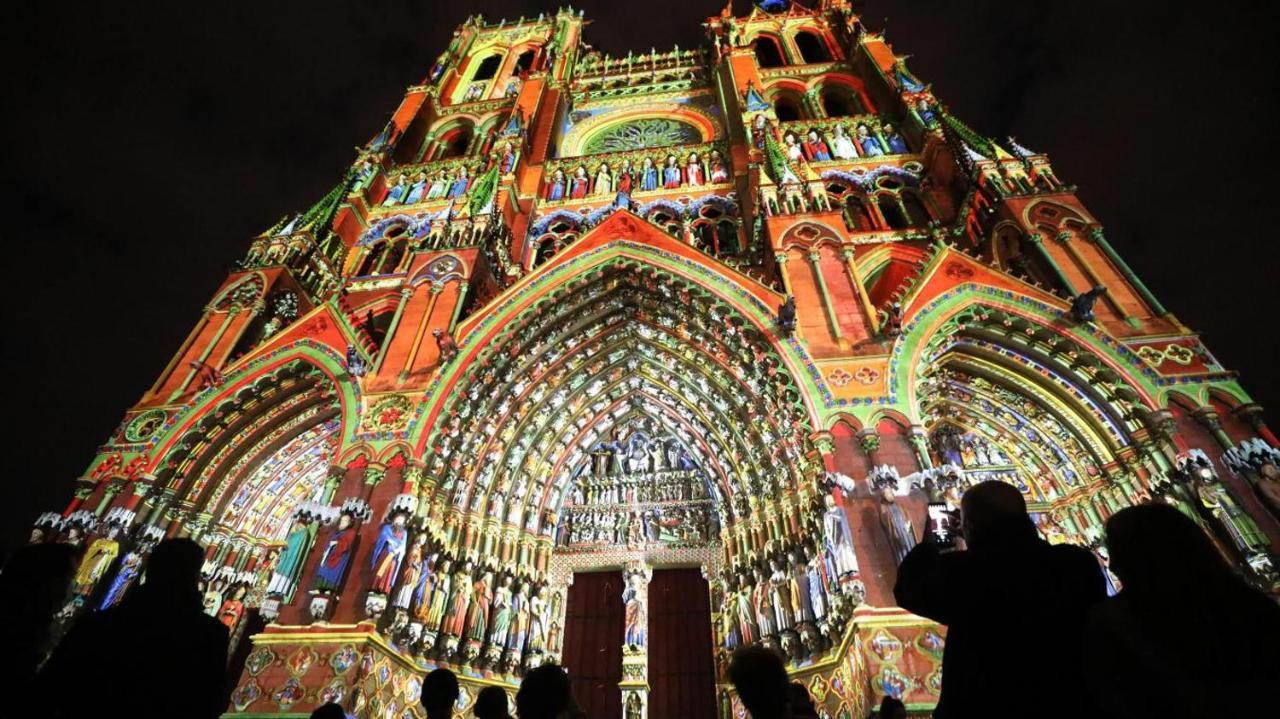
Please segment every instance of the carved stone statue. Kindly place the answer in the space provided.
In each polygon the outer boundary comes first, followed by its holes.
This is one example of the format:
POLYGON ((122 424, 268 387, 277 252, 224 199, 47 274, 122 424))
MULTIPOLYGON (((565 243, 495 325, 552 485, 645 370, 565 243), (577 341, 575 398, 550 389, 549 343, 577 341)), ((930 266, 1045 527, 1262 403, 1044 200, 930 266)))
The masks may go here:
POLYGON ((890 483, 880 483, 876 488, 879 493, 879 514, 881 526, 889 543, 895 559, 895 563, 900 563, 906 555, 917 543, 913 525, 903 508, 896 503, 895 485, 890 483))
POLYGON ((406 527, 407 513, 403 511, 395 511, 389 520, 382 525, 374 549, 372 563, 373 570, 371 591, 383 594, 390 594, 406 552, 408 533, 406 527))
POLYGON ((632 648, 640 648, 646 646, 647 640, 647 599, 646 576, 641 572, 637 571, 629 574, 627 578, 627 584, 622 597, 625 605, 624 644, 632 648))
POLYGON ((326 545, 319 564, 316 569, 313 590, 318 593, 332 593, 340 587, 354 547, 356 535, 351 514, 344 512, 339 515, 337 527, 326 545))
POLYGON ((788 295, 778 310, 777 325, 780 330, 788 337, 794 333, 796 326, 796 304, 794 296, 788 295))
POLYGON ((827 494, 824 499, 826 510, 823 516, 823 534, 824 548, 835 571, 835 578, 842 578, 858 572, 858 566, 853 547, 852 534, 843 510, 837 503, 833 495, 827 494))

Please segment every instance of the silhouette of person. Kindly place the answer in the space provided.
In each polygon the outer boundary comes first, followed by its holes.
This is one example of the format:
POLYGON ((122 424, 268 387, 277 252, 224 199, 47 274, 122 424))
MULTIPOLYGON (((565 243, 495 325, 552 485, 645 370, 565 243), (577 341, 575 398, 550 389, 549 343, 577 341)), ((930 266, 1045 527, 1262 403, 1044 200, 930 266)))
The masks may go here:
POLYGON ((1280 643, 1280 607, 1244 583, 1229 567, 1206 534, 1190 519, 1171 505, 1151 503, 1124 509, 1111 517, 1106 526, 1111 569, 1121 581, 1121 592, 1093 608, 1085 637, 1091 654, 1085 661, 1085 672, 1102 717, 1177 719, 1210 716, 1263 716, 1275 713, 1275 698, 1280 690, 1280 663, 1274 654, 1280 643))
POLYGON ((84 616, 70 631, 48 661, 37 680, 37 694, 43 697, 46 716, 74 718, 100 715, 108 702, 112 712, 137 719, 183 717, 198 719, 218 717, 226 706, 227 684, 228 629, 222 623, 204 613, 197 585, 205 551, 191 539, 170 539, 157 544, 152 551, 142 584, 117 607, 84 616), (113 667, 143 672, 146 687, 134 692, 120 692, 120 674, 113 667))
POLYGON ((753 719, 786 719, 789 694, 789 681, 783 661, 775 652, 759 645, 751 645, 737 649, 731 659, 728 671, 730 680, 736 689, 742 703, 753 719))
POLYGON ((899 606, 948 626, 942 669, 941 697, 934 715, 937 719, 960 717, 1023 717, 1033 706, 1036 715, 1044 718, 1092 716, 1090 702, 1082 684, 1082 637, 1090 607, 1106 597, 1105 576, 1092 552, 1072 545, 1051 545, 1039 538, 1020 491, 1006 483, 987 480, 968 489, 961 502, 961 526, 968 550, 945 553, 927 538, 902 560, 894 592, 899 606))
POLYGON ((517 713, 520 719, 555 719, 568 710, 572 702, 571 690, 569 677, 560 666, 553 664, 543 664, 527 673, 521 684, 516 696, 517 713))
POLYGON ((878 719, 907 719, 908 715, 905 705, 901 700, 891 696, 886 696, 882 698, 877 715, 878 719))
POLYGON ((421 700, 428 719, 450 719, 453 715, 453 708, 460 694, 459 685, 453 672, 446 669, 441 668, 432 671, 424 677, 421 692, 421 700))
POLYGON ((489 686, 481 690, 477 697, 473 712, 477 719, 510 719, 508 712, 508 699, 505 691, 499 687, 489 686))
POLYGON ((806 687, 801 682, 791 682, 788 686, 788 700, 789 716, 797 719, 808 718, 818 719, 818 714, 806 687))
POLYGON ((37 673, 38 666, 50 649, 53 618, 67 600, 72 578, 76 569, 75 549, 71 544, 28 544, 17 550, 0 571, 0 616, 5 617, 0 629, 0 691, 9 709, 17 716, 33 714, 34 707, 14 706, 12 702, 34 701, 28 691, 37 673))
POLYGON ((347 715, 340 705, 334 702, 330 702, 317 707, 311 714, 309 719, 346 719, 347 715))

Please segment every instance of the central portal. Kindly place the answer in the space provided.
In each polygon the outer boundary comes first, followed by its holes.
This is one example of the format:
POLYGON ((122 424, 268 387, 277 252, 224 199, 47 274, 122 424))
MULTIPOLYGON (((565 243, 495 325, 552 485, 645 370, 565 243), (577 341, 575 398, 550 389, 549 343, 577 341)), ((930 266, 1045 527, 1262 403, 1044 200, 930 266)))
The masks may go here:
POLYGON ((568 584, 564 624, 563 662, 573 680, 575 697, 588 716, 621 719, 625 717, 714 718, 714 661, 708 576, 713 576, 719 523, 714 488, 685 439, 639 412, 586 451, 573 472, 559 521, 554 563, 568 584))
MULTIPOLYGON (((516 674, 549 660, 569 669, 579 701, 592 717, 712 717, 716 654, 746 643, 762 643, 799 662, 820 655, 839 641, 859 584, 842 510, 823 508, 820 455, 799 386, 780 352, 764 303, 685 276, 648 245, 618 238, 510 318, 475 360, 485 367, 451 390, 429 442, 434 459, 424 471, 435 474, 428 516, 444 523, 454 586, 501 587, 501 606, 514 586, 512 605, 529 611, 527 652, 497 648, 489 631, 462 631, 457 621, 422 642, 444 642, 438 654, 471 657, 485 670, 516 674)), ((599 233, 650 234, 626 214, 617 214, 596 227, 599 233)))

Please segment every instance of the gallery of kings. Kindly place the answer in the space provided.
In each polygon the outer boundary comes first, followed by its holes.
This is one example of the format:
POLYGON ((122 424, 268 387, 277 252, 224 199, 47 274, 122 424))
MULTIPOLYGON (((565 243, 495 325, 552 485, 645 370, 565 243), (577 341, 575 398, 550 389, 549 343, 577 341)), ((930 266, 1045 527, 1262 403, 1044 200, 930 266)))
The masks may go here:
POLYGON ((815 9, 776 1, 708 17, 702 46, 613 56, 592 48, 585 15, 571 8, 510 21, 471 17, 313 207, 295 208, 255 238, 194 320, 188 337, 86 466, 67 507, 36 518, 31 541, 72 543, 82 551, 63 625, 118 603, 143 580, 150 550, 165 537, 190 537, 205 548, 204 607, 231 630, 229 717, 300 716, 331 700, 358 717, 421 717, 421 677, 438 666, 458 673, 462 716, 485 685, 515 690, 524 671, 550 661, 567 667, 580 703, 602 718, 744 717, 724 670, 733 648, 759 643, 777 650, 826 717, 863 717, 887 694, 924 716, 937 700, 946 629, 894 606, 895 564, 922 538, 927 503, 957 504, 968 486, 994 478, 1019 488, 1044 539, 1090 547, 1106 573, 1102 528, 1110 514, 1138 502, 1168 502, 1192 518, 1247 580, 1268 593, 1280 590, 1280 450, 1263 414, 1227 367, 1145 286, 1046 155, 967 125, 844 0, 814 0, 815 9))

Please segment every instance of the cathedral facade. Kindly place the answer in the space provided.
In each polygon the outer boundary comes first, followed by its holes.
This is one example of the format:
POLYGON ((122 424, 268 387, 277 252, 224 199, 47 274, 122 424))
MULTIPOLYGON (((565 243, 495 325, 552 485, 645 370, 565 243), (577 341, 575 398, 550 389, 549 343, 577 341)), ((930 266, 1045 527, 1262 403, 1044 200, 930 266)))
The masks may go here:
POLYGON ((231 714, 300 714, 333 700, 357 716, 420 716, 421 676, 442 665, 462 678, 461 713, 484 685, 516 686, 525 670, 551 660, 565 665, 592 717, 743 716, 722 672, 732 648, 758 642, 776 649, 829 717, 862 717, 887 693, 926 713, 937 697, 945 629, 894 607, 895 564, 923 536, 927 503, 955 506, 971 484, 995 478, 1020 488, 1045 539, 1093 547, 1105 572, 1102 526, 1115 510, 1144 501, 1170 502, 1193 518, 1252 583, 1275 592, 1280 506, 1277 439, 1232 373, 1144 285, 1045 155, 968 127, 843 0, 824 0, 815 11, 781 3, 708 17, 703 47, 610 56, 591 48, 578 11, 498 22, 470 18, 326 197, 263 232, 217 290, 172 360, 88 465, 68 507, 39 517, 32 541, 69 541, 85 548, 66 618, 119 603, 144 573, 149 550, 164 537, 191 537, 206 547, 205 606, 233 631, 231 714))

